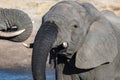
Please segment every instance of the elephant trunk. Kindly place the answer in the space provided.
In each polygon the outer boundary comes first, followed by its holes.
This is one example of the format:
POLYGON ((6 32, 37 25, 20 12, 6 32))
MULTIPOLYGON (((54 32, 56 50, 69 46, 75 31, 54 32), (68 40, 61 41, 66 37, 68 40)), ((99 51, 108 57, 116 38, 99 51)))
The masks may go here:
POLYGON ((58 30, 56 25, 52 23, 44 23, 41 27, 36 36, 33 48, 32 61, 32 72, 34 80, 46 80, 45 75, 46 62, 48 54, 50 51, 53 45, 53 43, 54 43, 57 36, 58 30))
POLYGON ((5 38, 9 38, 9 40, 16 42, 21 42, 26 40, 30 36, 32 32, 33 26, 32 22, 29 16, 24 12, 20 10, 16 9, 4 9, 0 8, 0 22, 1 20, 0 25, 1 25, 0 27, 2 27, 4 31, 2 32, 1 30, 0 35, 0 39, 1 37, 5 38))

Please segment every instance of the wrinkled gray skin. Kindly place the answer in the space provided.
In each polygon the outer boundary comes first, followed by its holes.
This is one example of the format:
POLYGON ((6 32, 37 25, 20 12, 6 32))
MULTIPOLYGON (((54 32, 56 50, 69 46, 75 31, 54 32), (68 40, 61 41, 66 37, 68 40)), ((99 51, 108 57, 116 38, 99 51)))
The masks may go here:
POLYGON ((13 33, 11 32, 16 32, 20 30, 25 29, 25 31, 19 35, 11 37, 1 37, 0 35, 0 39, 5 39, 10 40, 16 42, 21 42, 27 40, 25 39, 29 39, 28 38, 32 32, 32 28, 33 28, 32 22, 29 16, 24 12, 20 10, 16 9, 6 9, 0 8, 0 31, 7 32, 5 33, 9 32, 13 33))
POLYGON ((104 15, 112 24, 118 26, 116 27, 120 28, 120 17, 119 16, 115 16, 117 15, 113 12, 108 10, 105 10, 101 11, 102 15, 104 15))
POLYGON ((45 75, 45 69, 47 57, 51 49, 58 46, 65 41, 69 43, 67 49, 59 51, 59 52, 55 54, 61 53, 57 57, 56 71, 57 75, 57 80, 120 80, 120 29, 116 26, 114 22, 112 22, 105 17, 102 13, 98 11, 95 7, 88 3, 79 3, 72 1, 65 1, 58 3, 49 10, 43 17, 42 24, 36 36, 33 48, 32 63, 32 71, 34 80, 46 80, 45 75), (66 55, 62 56, 62 53, 66 53, 66 55))

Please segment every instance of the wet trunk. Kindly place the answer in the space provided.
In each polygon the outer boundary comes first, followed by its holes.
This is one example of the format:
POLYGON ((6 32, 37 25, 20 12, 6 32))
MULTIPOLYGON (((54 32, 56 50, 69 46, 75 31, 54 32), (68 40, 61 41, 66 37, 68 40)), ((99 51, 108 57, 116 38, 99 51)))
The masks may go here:
POLYGON ((55 24, 54 25, 52 24, 46 24, 44 25, 43 23, 43 27, 42 25, 36 36, 33 48, 32 61, 32 67, 33 79, 36 80, 46 80, 45 75, 46 62, 49 51, 50 53, 50 49, 51 49, 54 42, 57 36, 58 30, 57 32, 57 28, 55 24))

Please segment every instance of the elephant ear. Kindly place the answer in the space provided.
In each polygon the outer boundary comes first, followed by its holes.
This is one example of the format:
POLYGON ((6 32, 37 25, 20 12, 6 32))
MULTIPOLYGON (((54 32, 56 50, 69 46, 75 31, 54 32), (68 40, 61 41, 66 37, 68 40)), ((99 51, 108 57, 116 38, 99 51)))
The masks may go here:
POLYGON ((112 62, 118 53, 117 44, 117 40, 113 29, 110 23, 105 19, 100 19, 96 21, 92 23, 92 24, 89 29, 88 33, 82 46, 83 47, 80 47, 76 54, 75 66, 78 68, 87 69, 93 68, 101 65, 105 63, 107 63, 112 62))

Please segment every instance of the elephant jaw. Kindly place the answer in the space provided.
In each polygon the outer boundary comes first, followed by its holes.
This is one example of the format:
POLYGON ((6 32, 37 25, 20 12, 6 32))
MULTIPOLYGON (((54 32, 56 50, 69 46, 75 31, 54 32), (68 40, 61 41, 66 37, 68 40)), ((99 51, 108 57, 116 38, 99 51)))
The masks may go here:
POLYGON ((17 36, 21 34, 26 30, 24 29, 21 30, 13 32, 6 32, 0 31, 0 37, 9 38, 17 36))

